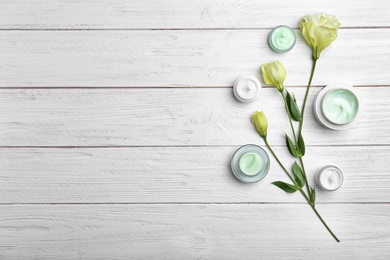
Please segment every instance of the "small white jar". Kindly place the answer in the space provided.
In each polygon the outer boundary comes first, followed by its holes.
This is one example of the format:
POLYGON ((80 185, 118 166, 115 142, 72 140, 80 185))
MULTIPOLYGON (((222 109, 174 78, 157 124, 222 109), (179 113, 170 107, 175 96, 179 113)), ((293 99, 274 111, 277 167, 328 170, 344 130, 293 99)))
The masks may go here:
POLYGON ((261 88, 261 84, 258 79, 252 76, 244 76, 239 78, 238 78, 235 83, 233 88, 233 92, 235 96, 239 101, 244 102, 251 102, 255 100, 259 97, 261 88))
POLYGON ((313 109, 314 115, 318 122, 329 129, 338 130, 344 130, 350 128, 358 119, 362 111, 363 103, 359 94, 352 85, 345 84, 333 84, 327 86, 320 91, 313 102, 313 109))
POLYGON ((337 167, 332 165, 327 165, 318 169, 316 173, 314 178, 316 185, 322 189, 323 190, 330 191, 334 191, 341 187, 342 184, 344 179, 342 171, 337 167))

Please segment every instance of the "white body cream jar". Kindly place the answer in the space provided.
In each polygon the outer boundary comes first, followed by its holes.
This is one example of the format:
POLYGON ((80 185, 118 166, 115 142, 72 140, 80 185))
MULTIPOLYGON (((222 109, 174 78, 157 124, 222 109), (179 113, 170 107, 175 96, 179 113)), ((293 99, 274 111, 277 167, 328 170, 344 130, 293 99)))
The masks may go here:
POLYGON ((315 182, 317 186, 324 190, 330 191, 334 191, 341 187, 344 178, 343 175, 342 171, 337 167, 332 165, 327 165, 322 167, 316 172, 315 177, 315 182))
POLYGON ((252 76, 245 76, 238 78, 234 85, 233 90, 235 96, 239 101, 244 102, 251 102, 255 100, 259 97, 261 88, 261 85, 258 79, 252 76))

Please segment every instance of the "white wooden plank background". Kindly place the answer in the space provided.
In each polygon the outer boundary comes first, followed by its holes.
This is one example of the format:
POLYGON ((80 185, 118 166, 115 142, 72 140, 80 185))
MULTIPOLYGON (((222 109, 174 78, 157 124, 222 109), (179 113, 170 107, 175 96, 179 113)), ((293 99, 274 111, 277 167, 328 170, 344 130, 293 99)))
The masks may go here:
POLYGON ((389 15, 390 5, 389 1, 383 0, 356 0, 352 2, 335 0, 328 0, 325 4, 319 1, 303 0, 296 2, 288 0, 270 1, 246 0, 215 0, 211 1, 197 0, 173 0, 162 1, 148 0, 110 0, 109 4, 104 0, 86 0, 82 1, 58 0, 15 0, 11 1, 1 0, 2 6, 0 10, 0 28, 7 29, 131 29, 214 28, 272 28, 281 23, 296 28, 301 16, 308 13, 323 12, 334 14, 341 20, 343 27, 390 27, 390 19, 389 15))
POLYGON ((218 205, 174 205, 167 205, 53 205, 49 207, 40 205, 20 206, 1 206, 2 237, 0 238, 1 248, 0 256, 5 259, 29 260, 33 254, 35 259, 189 259, 328 259, 386 259, 390 237, 385 227, 389 224, 390 212, 389 205, 357 205, 353 204, 341 205, 326 205, 322 207, 325 216, 344 240, 339 245, 332 241, 320 222, 312 220, 316 217, 306 205, 250 205, 246 204, 218 205))
MULTIPOLYGON (((40 149, 34 148, 0 149, 0 162, 2 166, 2 173, 0 177, 0 203, 167 203, 228 203, 235 202, 242 203, 249 202, 254 203, 305 202, 300 194, 289 195, 281 192, 269 183, 281 179, 288 181, 272 157, 270 174, 261 182, 249 185, 241 183, 235 180, 230 170, 230 159, 237 147, 135 147, 131 148, 112 148, 40 149)), ((306 168, 312 174, 322 165, 331 164, 339 166, 346 177, 342 189, 331 193, 318 190, 318 203, 373 202, 389 203, 390 194, 390 176, 388 170, 382 166, 387 164, 390 148, 387 146, 360 146, 347 147, 343 146, 327 147, 310 147, 305 161, 309 162, 306 168), (366 158, 360 157, 361 153, 370 155, 366 158)), ((287 165, 294 163, 283 147, 276 147, 277 151, 286 158, 287 165)))
MULTIPOLYGON (((164 89, 43 89, 0 90, 0 133, 4 138, 0 139, 0 146, 130 146, 237 145, 262 141, 250 121, 251 114, 256 110, 264 110, 269 120, 269 139, 272 144, 286 144, 281 128, 289 132, 289 126, 280 95, 274 88, 264 88, 258 101, 246 105, 235 100, 231 88, 216 88, 208 89, 192 88, 164 89)), ((324 128, 315 120, 312 111, 312 100, 321 88, 313 88, 308 105, 304 130, 306 143, 312 145, 375 145, 390 144, 390 137, 389 133, 390 121, 385 119, 390 117, 390 88, 377 86, 373 88, 361 87, 357 88, 364 101, 364 111, 359 122, 351 129, 344 131, 331 131, 324 128)), ((291 88, 298 100, 303 101, 304 88, 291 88)))
POLYGON ((184 1, 122 0, 103 1, 60 0, 0 1, 0 259, 331 259, 389 259, 390 221, 389 211, 390 195, 389 155, 390 133, 389 113, 390 83, 390 2, 383 0, 363 1, 319 1, 191 0, 184 1), (283 23, 296 29, 301 15, 320 11, 336 14, 342 24, 338 39, 323 54, 319 62, 307 111, 304 131, 307 145, 306 167, 312 176, 317 167, 334 163, 344 171, 345 181, 341 189, 331 193, 318 190, 318 209, 343 242, 337 245, 298 194, 285 194, 269 184, 285 177, 273 160, 269 175, 259 183, 246 185, 236 180, 229 169, 230 157, 239 146, 248 143, 263 144, 248 119, 254 110, 265 110, 270 122, 270 140, 289 165, 293 162, 284 149, 281 129, 289 129, 278 94, 274 88, 264 88, 257 103, 241 104, 233 98, 231 87, 236 77, 247 74, 259 77, 260 64, 279 58, 288 70, 287 86, 302 100, 310 69, 310 51, 300 36, 293 51, 285 54, 272 53, 265 39, 273 27, 283 23), (311 101, 322 86, 337 82, 355 84, 364 101, 364 114, 351 130, 337 132, 325 129, 315 121, 311 112, 311 101))
MULTIPOLYGON (((285 54, 276 54, 268 48, 267 39, 270 29, 254 30, 142 30, 130 31, 126 30, 112 31, 0 31, 0 52, 1 68, 0 87, 105 87, 164 86, 231 86, 238 77, 246 74, 258 76, 261 64, 278 58, 285 64, 288 74, 285 85, 302 86, 307 83, 311 65, 311 51, 298 34, 299 40, 293 50, 285 54)), ((388 59, 390 55, 390 31, 386 29, 359 29, 347 30, 339 30, 339 38, 327 49, 323 52, 313 84, 324 85, 334 82, 344 82, 356 85, 388 85, 388 75, 383 71, 390 71, 388 59)))

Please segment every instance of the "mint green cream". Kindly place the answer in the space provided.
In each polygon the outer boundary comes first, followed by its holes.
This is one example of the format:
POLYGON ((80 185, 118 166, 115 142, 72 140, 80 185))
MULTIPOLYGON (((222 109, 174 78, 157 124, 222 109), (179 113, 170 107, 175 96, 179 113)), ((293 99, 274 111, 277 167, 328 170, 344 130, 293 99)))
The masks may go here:
POLYGON ((286 52, 290 50, 294 47, 296 40, 296 36, 293 30, 290 28, 286 26, 279 26, 275 28, 274 28, 270 34, 268 40, 270 46, 274 51, 279 52, 286 52))
POLYGON ((262 169, 264 165, 264 163, 262 159, 258 154, 250 152, 248 152, 241 156, 240 160, 239 161, 239 167, 244 174, 250 176, 252 176, 258 174, 262 169))
POLYGON ((358 111, 359 105, 357 97, 351 91, 344 89, 335 89, 328 92, 324 97, 322 103, 322 108, 324 116, 330 121, 335 124, 346 124, 351 122, 356 116, 358 111))

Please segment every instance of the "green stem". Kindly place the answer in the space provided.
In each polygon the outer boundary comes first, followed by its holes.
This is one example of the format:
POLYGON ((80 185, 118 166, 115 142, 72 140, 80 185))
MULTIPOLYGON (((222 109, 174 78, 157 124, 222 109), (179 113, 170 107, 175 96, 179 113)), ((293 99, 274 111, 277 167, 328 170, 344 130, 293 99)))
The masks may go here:
MULTIPOLYGON (((297 145, 297 140, 295 130, 292 121, 291 116, 286 99, 286 98, 282 92, 280 92, 283 98, 283 99, 286 109, 288 116, 289 121, 292 132, 294 137, 295 145, 297 145)), ((309 197, 311 197, 311 193, 309 184, 308 183, 307 177, 303 162, 302 157, 303 156, 299 157, 300 163, 301 164, 303 173, 305 178, 305 182, 307 191, 309 197)))
POLYGON ((308 202, 312 209, 320 220, 325 227, 332 236, 337 242, 341 242, 340 241, 338 238, 329 227, 323 219, 319 212, 317 210, 314 206, 315 205, 311 204, 309 197, 300 189, 301 194, 305 197, 306 201, 308 202))
POLYGON ((332 231, 323 219, 320 214, 317 210, 316 208, 311 205, 311 206, 313 210, 317 216, 321 221, 322 223, 333 237, 337 242, 341 242, 340 241, 338 238, 332 231))
MULTIPOLYGON (((304 114, 306 106, 306 104, 308 96, 312 82, 318 58, 313 58, 313 61, 312 68, 308 84, 306 90, 302 107, 301 112, 301 120, 299 123, 299 129, 298 133, 301 134, 302 134, 303 122, 304 118, 304 114)), ((300 157, 300 163, 302 167, 302 170, 305 176, 305 181, 309 196, 311 194, 306 174, 302 157, 300 157)))
POLYGON ((286 98, 284 94, 282 93, 284 92, 280 92, 281 95, 283 99, 285 106, 287 112, 290 125, 293 135, 295 143, 296 144, 297 144, 297 140, 295 131, 292 121, 290 112, 288 106, 286 98))
POLYGON ((295 180, 293 178, 288 171, 281 162, 269 144, 266 138, 264 138, 264 141, 268 149, 269 149, 273 156, 276 160, 280 166, 284 171, 293 183, 296 184, 295 180))
MULTIPOLYGON (((317 210, 314 206, 315 205, 311 203, 309 198, 305 192, 301 189, 299 189, 299 190, 311 207, 312 209, 325 227, 336 241, 339 242, 341 241, 338 238, 332 231, 323 219, 319 212, 317 210)), ((281 162, 275 153, 272 148, 269 144, 267 140, 267 138, 263 138, 266 145, 268 149, 269 149, 273 156, 284 171, 293 183, 296 184, 293 178, 281 162)))
POLYGON ((306 187, 310 198, 311 194, 310 187, 309 185, 307 176, 306 171, 304 165, 302 156, 300 157, 299 158, 300 162, 304 176, 305 176, 305 181, 306 187))
POLYGON ((302 107, 301 111, 301 120, 299 126, 299 132, 301 135, 302 131, 304 117, 304 114, 307 100, 311 85, 315 70, 316 66, 317 60, 316 58, 313 58, 313 61, 311 73, 308 85, 306 89, 306 91, 302 107))

